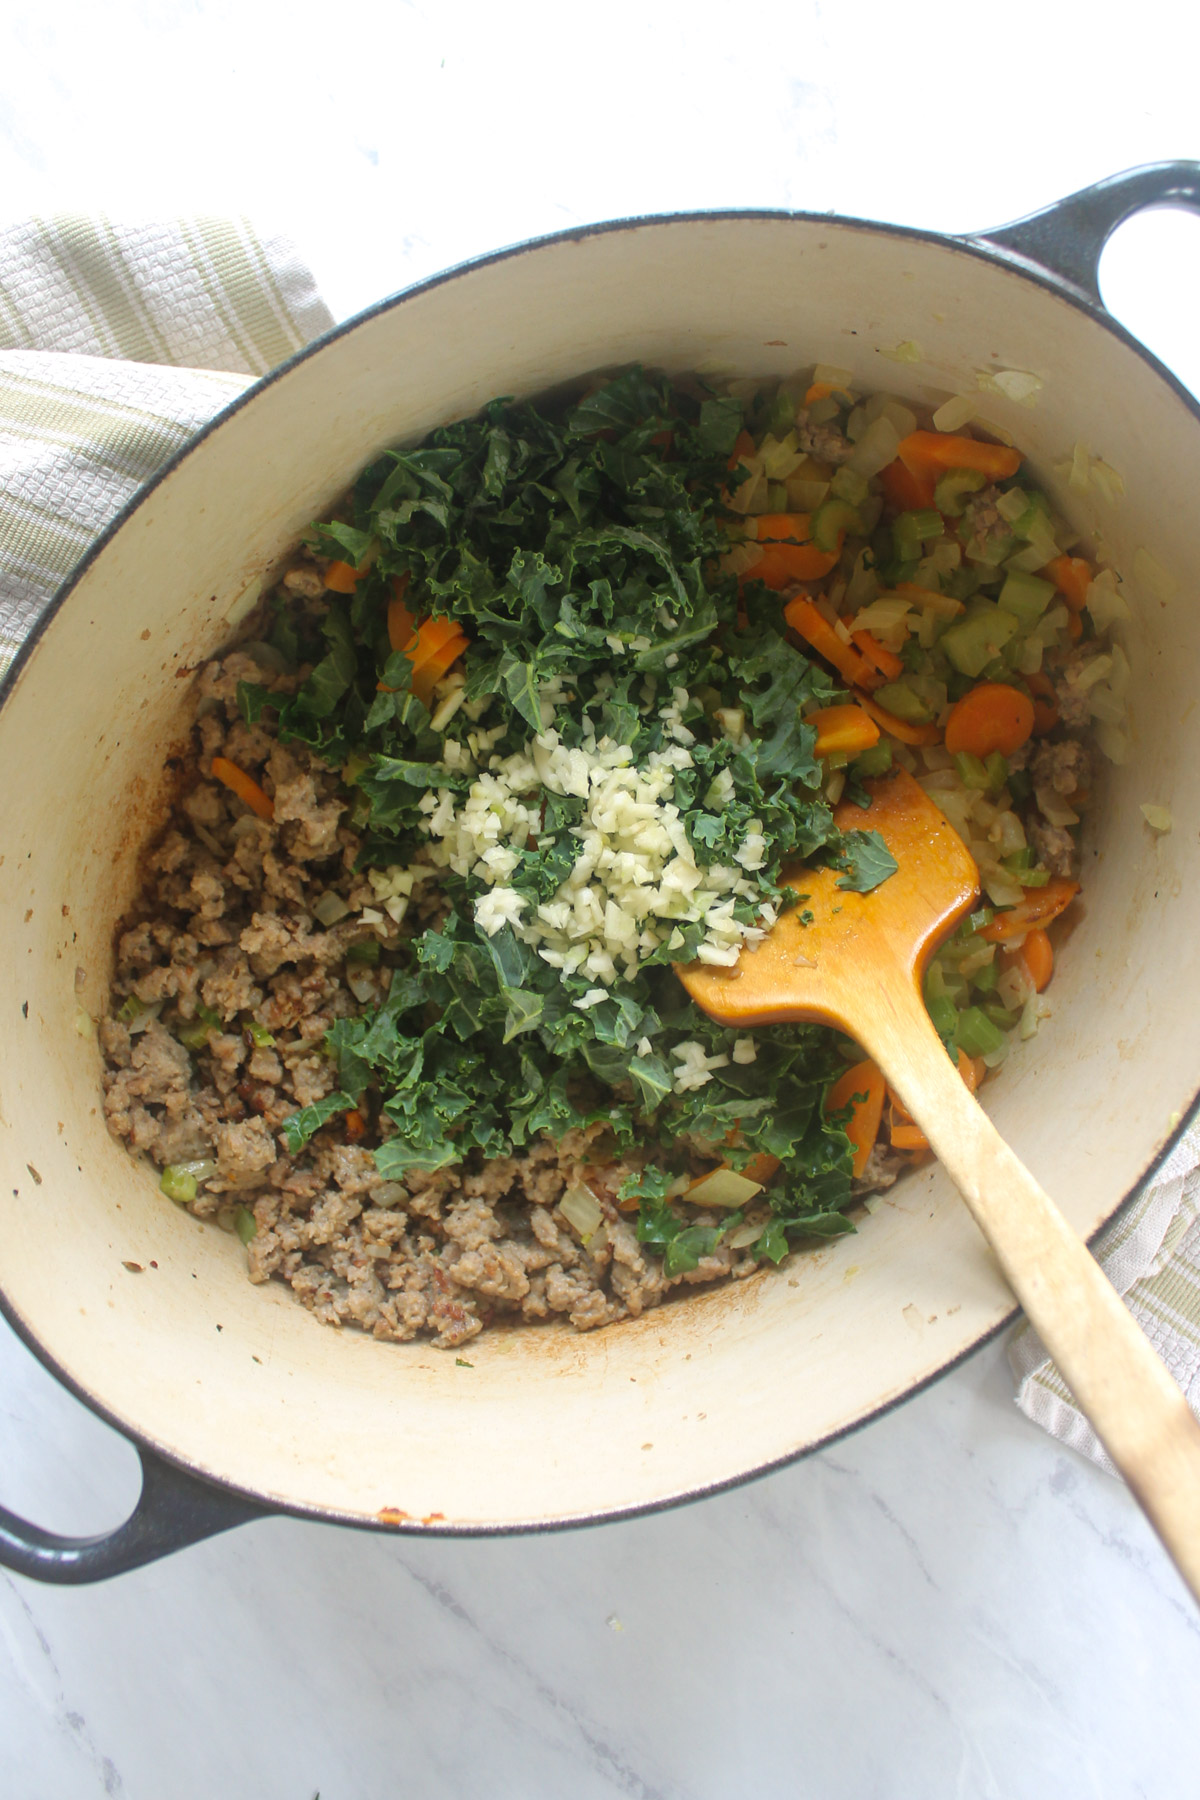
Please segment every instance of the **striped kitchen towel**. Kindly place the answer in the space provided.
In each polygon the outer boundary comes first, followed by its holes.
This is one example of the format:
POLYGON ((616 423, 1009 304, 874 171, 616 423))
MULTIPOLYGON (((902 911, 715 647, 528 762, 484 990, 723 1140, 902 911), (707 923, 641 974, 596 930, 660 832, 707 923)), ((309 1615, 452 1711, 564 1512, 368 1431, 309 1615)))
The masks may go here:
POLYGON ((44 605, 93 540, 138 487, 254 377, 267 371, 334 323, 307 269, 284 239, 258 236, 247 220, 196 218, 127 225, 98 216, 64 215, 0 228, 0 673, 44 605))
MULTIPOLYGON (((1193 1412, 1200 1416, 1200 1126, 1184 1134, 1153 1182, 1101 1235, 1093 1247, 1099 1261, 1186 1397, 1193 1412)), ((1017 1383, 1017 1403, 1030 1418, 1113 1474, 1115 1469, 1033 1329, 1025 1321, 1016 1328, 1009 1341, 1009 1358, 1017 1383)))
MULTIPOLYGON (((333 324, 309 273, 283 239, 257 236, 248 222, 201 218, 129 226, 98 217, 60 216, 0 229, 0 676, 39 612, 93 540, 138 488, 253 377, 265 372, 333 324)), ((1196 1409, 1200 1410, 1200 1142, 1199 1131, 1185 1137, 1156 1180, 1100 1239, 1097 1255, 1196 1409)), ((1021 1325, 1009 1344, 1021 1408, 1036 1422, 1106 1467, 1107 1459, 1033 1332, 1021 1325)))

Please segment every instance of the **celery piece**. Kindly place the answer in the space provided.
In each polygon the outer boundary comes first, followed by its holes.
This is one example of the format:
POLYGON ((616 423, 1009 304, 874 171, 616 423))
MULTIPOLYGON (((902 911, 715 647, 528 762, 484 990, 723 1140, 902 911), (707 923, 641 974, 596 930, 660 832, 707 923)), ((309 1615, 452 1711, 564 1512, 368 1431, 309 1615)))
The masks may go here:
POLYGON ((257 1227, 254 1215, 248 1208, 239 1205, 235 1211, 234 1220, 234 1227, 237 1235, 244 1245, 248 1245, 257 1234, 257 1227))
POLYGON ((1029 870, 1020 877, 1021 885, 1028 889, 1046 886, 1050 879, 1049 872, 1043 868, 1035 868, 1029 870))
POLYGON ((932 711, 926 703, 916 692, 907 679, 885 684, 875 691, 874 698, 880 706, 897 717, 911 723, 928 723, 932 718, 932 711))
POLYGON ((835 471, 829 482, 830 493, 839 499, 847 502, 854 507, 858 507, 868 497, 869 485, 868 479, 847 465, 843 465, 835 471))
POLYGON ((977 492, 985 486, 986 478, 982 472, 965 469, 951 469, 941 476, 935 486, 934 498, 937 509, 943 515, 956 518, 962 516, 967 495, 977 492))
POLYGON ((958 1012, 952 1000, 943 995, 932 998, 926 995, 926 1004, 931 1020, 942 1039, 951 1039, 955 1036, 958 1026, 958 1012))
POLYGON ((969 609, 965 616, 948 627, 939 640, 939 645, 955 669, 965 676, 977 678, 1018 631, 1018 620, 1013 614, 990 602, 977 600, 969 609))
POLYGON ((992 922, 995 916, 994 909, 985 905, 977 909, 968 917, 962 930, 974 934, 980 931, 992 922))
POLYGON ((1004 1034, 979 1006, 968 1006, 961 1011, 957 1022, 956 1043, 968 1056, 986 1056, 1000 1049, 1004 1043, 1004 1034))
POLYGON ((195 1020, 180 1028, 176 1034, 180 1042, 190 1050, 197 1051, 207 1047, 208 1035, 211 1030, 221 1030, 222 1018, 214 1009, 202 1004, 198 1006, 195 1020))
POLYGON ((957 771, 964 786, 970 790, 982 792, 990 787, 990 777, 985 763, 978 757, 971 753, 964 752, 955 754, 954 760, 957 771))
POLYGON ((769 481, 767 487, 767 510, 773 512, 785 512, 788 508, 788 498, 786 484, 780 481, 769 481))
POLYGON ((1000 1002, 985 1001, 983 1009, 987 1016, 995 1026, 1004 1031, 1012 1030, 1019 1021, 1020 1014, 1004 1006, 1000 1002))
POLYGON ((1000 751, 994 751, 986 758, 985 765, 988 777, 989 789, 993 795, 998 795, 1007 781, 1009 773, 1008 761, 1000 751))
POLYGON ((346 952, 346 963, 368 964, 373 965, 378 964, 380 959, 380 945, 378 939, 368 939, 350 945, 346 952))
POLYGON ((999 972, 997 961, 993 959, 976 970, 971 979, 973 987, 979 992, 987 994, 991 992, 996 988, 999 972))
POLYGON ((131 994, 126 999, 118 1011, 117 1018, 126 1025, 131 1024, 144 1013, 149 1010, 148 1003, 143 1002, 137 995, 131 994))
POLYGON ((163 1170, 160 1180, 160 1191, 169 1199, 178 1204, 187 1204, 195 1200, 198 1186, 196 1176, 183 1165, 167 1165, 163 1170))
POLYGON ((244 1025, 244 1030, 256 1048, 264 1048, 274 1046, 275 1038, 267 1028, 256 1020, 251 1019, 244 1025))
POLYGON ((778 439, 782 438, 796 427, 795 399, 781 388, 774 397, 767 412, 764 429, 778 439))
POLYGON ((850 772, 853 777, 860 780, 885 773, 891 768, 893 760, 890 744, 881 739, 878 743, 861 753, 853 762, 850 772))
POLYGON ((1054 584, 1022 570, 1009 569, 999 597, 999 605, 1016 618, 1020 627, 1025 631, 1031 630, 1045 612, 1055 591, 1054 584))
POLYGON ((862 532, 862 522, 857 510, 847 500, 829 498, 812 514, 811 525, 812 541, 816 548, 827 553, 836 553, 840 548, 842 538, 847 531, 862 532))

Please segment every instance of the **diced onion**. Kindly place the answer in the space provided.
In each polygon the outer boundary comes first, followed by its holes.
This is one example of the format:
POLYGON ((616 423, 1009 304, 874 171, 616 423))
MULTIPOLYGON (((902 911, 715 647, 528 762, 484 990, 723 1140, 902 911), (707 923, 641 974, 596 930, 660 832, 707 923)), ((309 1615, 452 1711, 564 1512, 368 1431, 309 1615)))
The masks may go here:
POLYGON ((835 365, 817 364, 814 370, 813 381, 815 385, 827 385, 836 390, 848 391, 853 379, 852 371, 835 365))
POLYGON ((586 1244, 604 1220, 604 1212, 594 1193, 586 1184, 576 1181, 570 1184, 558 1204, 558 1210, 586 1244))
POLYGON ((346 981, 356 1000, 364 1004, 372 1000, 376 993, 376 985, 372 976, 362 971, 347 968, 346 981))
POLYGON ((1165 807, 1150 803, 1142 803, 1140 809, 1147 823, 1155 832, 1164 834, 1172 831, 1173 821, 1170 811, 1165 807))
POLYGON ((718 1168, 692 1184, 683 1197, 692 1204, 731 1209, 739 1207, 763 1191, 761 1184, 732 1169, 718 1168))
POLYGON ((745 1248, 757 1241, 764 1229, 764 1222, 760 1220, 756 1222, 745 1222, 737 1228, 724 1240, 731 1249, 740 1249, 745 1248))
POLYGON ((1094 727, 1094 736, 1097 744, 1107 759, 1115 765, 1121 765, 1128 759, 1130 740, 1126 729, 1097 718, 1094 727))
POLYGON ((322 894, 312 907, 314 916, 323 926, 330 927, 350 914, 351 909, 343 897, 330 889, 322 894))
POLYGON ((955 433, 959 431, 975 417, 977 403, 972 396, 961 395, 952 397, 935 410, 932 416, 932 423, 936 431, 946 433, 955 433))
POLYGON ((891 420, 884 415, 869 424, 848 460, 848 466, 857 473, 869 477, 876 475, 896 458, 900 442, 900 436, 891 420))

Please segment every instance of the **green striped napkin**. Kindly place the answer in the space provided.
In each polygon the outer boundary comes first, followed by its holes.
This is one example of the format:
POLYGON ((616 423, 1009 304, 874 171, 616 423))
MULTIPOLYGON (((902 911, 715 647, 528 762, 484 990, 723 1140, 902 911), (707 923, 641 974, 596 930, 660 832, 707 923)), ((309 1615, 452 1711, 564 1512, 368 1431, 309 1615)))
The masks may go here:
POLYGON ((334 323, 308 271, 285 240, 257 235, 248 221, 202 218, 119 225, 101 216, 70 215, 31 220, 0 230, 0 673, 43 606, 94 539, 138 487, 253 378, 268 370, 334 323))
MULTIPOLYGON (((43 607, 96 536, 139 486, 245 385, 333 324, 309 274, 285 240, 258 237, 247 221, 202 218, 127 225, 99 216, 38 218, 0 231, 0 674, 43 607)), ((1099 1240, 1099 1258, 1198 1412, 1200 1396, 1200 1135, 1186 1136, 1152 1185, 1099 1240)), ((1020 1405, 1030 1418, 1104 1466, 1111 1466, 1035 1334, 1023 1324, 1009 1342, 1020 1405)))
MULTIPOLYGON (((1188 1400, 1191 1409, 1200 1417, 1200 1126, 1184 1134, 1151 1185, 1102 1233, 1094 1247, 1096 1256, 1188 1400)), ((1087 1420, 1079 1411, 1066 1384, 1033 1329, 1023 1321, 1009 1338, 1009 1358, 1017 1383, 1017 1403, 1031 1419, 1115 1475, 1116 1471, 1087 1420)))

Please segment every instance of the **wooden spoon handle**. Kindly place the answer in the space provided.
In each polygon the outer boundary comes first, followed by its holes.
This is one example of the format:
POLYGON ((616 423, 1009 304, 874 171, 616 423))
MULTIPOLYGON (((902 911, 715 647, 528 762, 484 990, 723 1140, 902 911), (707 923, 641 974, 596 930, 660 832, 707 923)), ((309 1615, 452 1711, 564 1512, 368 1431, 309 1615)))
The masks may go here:
POLYGON ((1105 1447, 1159 1535, 1196 1599, 1200 1602, 1200 1428, 1176 1385, 1093 1257, 1047 1195, 1005 1143, 966 1088, 945 1051, 914 986, 900 974, 881 1004, 859 1008, 855 1033, 892 1084, 960 1190, 1016 1296, 1105 1447))

